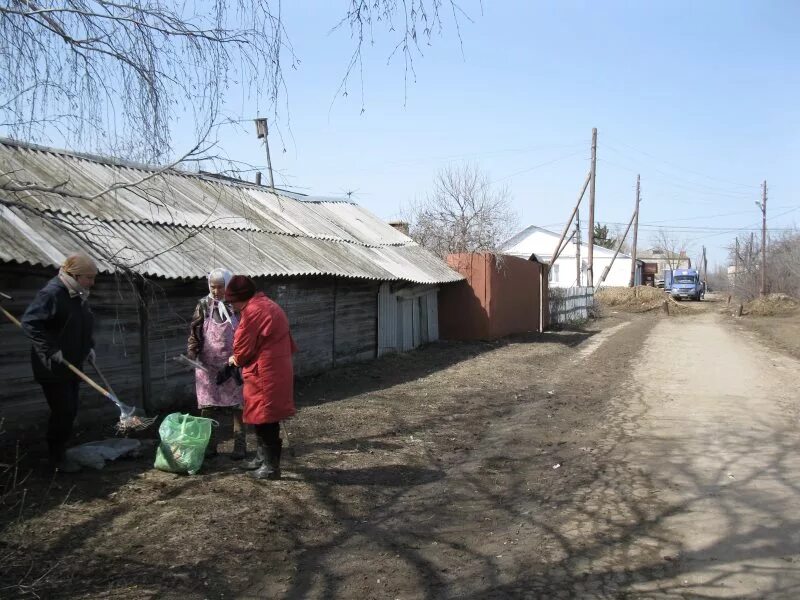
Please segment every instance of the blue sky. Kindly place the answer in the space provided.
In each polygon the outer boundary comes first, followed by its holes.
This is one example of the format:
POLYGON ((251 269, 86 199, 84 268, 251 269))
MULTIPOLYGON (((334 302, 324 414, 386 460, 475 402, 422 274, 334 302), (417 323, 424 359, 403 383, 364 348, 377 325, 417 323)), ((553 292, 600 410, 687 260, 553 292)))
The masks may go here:
MULTIPOLYGON (((488 172, 495 183, 508 185, 521 225, 535 224, 558 229, 566 220, 589 165, 591 128, 598 127, 597 219, 602 222, 626 223, 633 208, 636 173, 642 173, 641 245, 647 245, 657 224, 691 241, 694 256, 705 243, 713 263, 724 261, 724 247, 738 233, 745 236, 760 223, 759 183, 769 181, 770 226, 789 227, 800 217, 800 201, 790 176, 800 159, 800 43, 795 25, 800 21, 800 2, 482 2, 463 0, 460 5, 472 19, 460 18, 461 43, 451 17, 444 17, 444 32, 414 60, 415 78, 405 87, 402 56, 386 64, 396 33, 375 29, 375 45, 365 49, 363 108, 358 77, 351 79, 348 97, 335 97, 354 45, 347 30, 329 31, 342 15, 347 1, 283 2, 283 18, 300 65, 287 73, 288 98, 280 116, 285 152, 277 135, 271 137, 273 164, 278 173, 277 183, 318 195, 341 195, 354 190, 354 199, 385 219, 397 217, 409 202, 428 193, 436 171, 451 162, 472 161, 488 172)), ((264 165, 263 152, 249 122, 241 127, 227 126, 220 134, 220 148, 233 159, 264 165)), ((232 94, 227 108, 236 119, 269 114, 269 108, 232 94)))

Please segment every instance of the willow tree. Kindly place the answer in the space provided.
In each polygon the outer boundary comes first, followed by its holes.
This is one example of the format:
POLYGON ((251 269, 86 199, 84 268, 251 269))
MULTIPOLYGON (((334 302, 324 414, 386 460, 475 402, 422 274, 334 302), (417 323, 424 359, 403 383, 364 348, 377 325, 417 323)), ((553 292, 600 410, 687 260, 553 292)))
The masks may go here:
MULTIPOLYGON (((193 162, 214 160, 215 128, 223 123, 248 117, 257 112, 273 114, 279 125, 285 115, 277 110, 288 105, 284 69, 301 67, 297 54, 292 45, 279 0, 226 0, 175 2, 161 0, 0 0, 0 134, 48 145, 64 145, 79 151, 106 153, 170 169, 193 162), (250 115, 231 114, 226 110, 225 97, 234 88, 250 100, 250 115), (173 148, 175 127, 193 128, 194 138, 186 148, 173 148)), ((348 30, 352 39, 352 55, 342 57, 342 85, 330 94, 346 94, 350 78, 362 76, 362 56, 379 34, 393 40, 393 54, 404 56, 407 74, 421 53, 420 44, 442 33, 444 8, 458 27, 459 9, 453 0, 344 0, 341 19, 331 24, 333 30, 348 30)), ((89 196, 64 182, 48 188, 39 182, 22 181, 8 164, 0 168, 0 204, 35 213, 61 227, 61 222, 31 200, 33 195, 51 192, 91 201, 122 187, 141 186, 160 176, 159 170, 133 182, 123 180, 89 196)))

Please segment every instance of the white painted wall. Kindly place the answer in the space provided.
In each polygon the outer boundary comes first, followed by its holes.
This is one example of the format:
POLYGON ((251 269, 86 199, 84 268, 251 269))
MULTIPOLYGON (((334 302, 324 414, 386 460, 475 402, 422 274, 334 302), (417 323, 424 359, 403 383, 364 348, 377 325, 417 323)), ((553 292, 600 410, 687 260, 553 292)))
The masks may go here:
MULTIPOLYGON (((501 246, 502 251, 507 254, 527 259, 533 255, 543 262, 549 262, 559 239, 559 234, 531 225, 501 246)), ((559 257, 551 267, 550 287, 567 288, 577 286, 577 244, 570 240, 559 257)), ((603 285, 607 286, 629 286, 632 257, 619 253, 603 285)), ((595 288, 606 266, 610 264, 615 251, 595 245, 593 250, 594 270, 593 276, 595 288)), ((588 244, 582 243, 580 249, 582 268, 581 285, 588 285, 587 270, 588 244)), ((634 283, 640 285, 642 279, 641 268, 638 267, 634 283)))
MULTIPOLYGON (((551 271, 550 287, 562 288, 576 287, 577 283, 577 268, 576 257, 559 257, 551 271)), ((632 259, 619 255, 614 263, 602 286, 628 286, 630 278, 630 272, 632 259)), ((596 287, 604 270, 612 262, 610 257, 600 257, 594 256, 594 271, 593 278, 596 287)), ((587 275, 588 262, 582 257, 583 271, 581 277, 581 285, 588 284, 587 275)), ((639 267, 636 274, 636 285, 641 284, 641 268, 639 267)))

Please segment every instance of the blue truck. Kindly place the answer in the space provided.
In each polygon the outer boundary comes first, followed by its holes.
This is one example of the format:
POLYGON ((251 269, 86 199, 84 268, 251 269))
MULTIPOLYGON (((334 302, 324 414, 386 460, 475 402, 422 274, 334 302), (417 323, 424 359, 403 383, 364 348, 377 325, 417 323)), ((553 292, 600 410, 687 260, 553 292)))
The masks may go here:
MULTIPOLYGON (((672 273, 671 287, 669 290, 670 295, 677 300, 685 298, 698 301, 702 299, 704 295, 704 286, 696 269, 675 269, 672 273)), ((665 284, 665 290, 667 289, 665 284)))

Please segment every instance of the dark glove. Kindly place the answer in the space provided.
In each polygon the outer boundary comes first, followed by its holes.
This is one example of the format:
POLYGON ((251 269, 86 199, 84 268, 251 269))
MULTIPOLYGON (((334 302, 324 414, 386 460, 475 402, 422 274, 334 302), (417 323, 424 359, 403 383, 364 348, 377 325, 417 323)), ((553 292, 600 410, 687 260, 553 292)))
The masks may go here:
POLYGON ((240 368, 232 365, 227 365, 218 372, 216 379, 217 385, 222 385, 232 377, 233 377, 237 385, 242 385, 243 381, 240 368))

